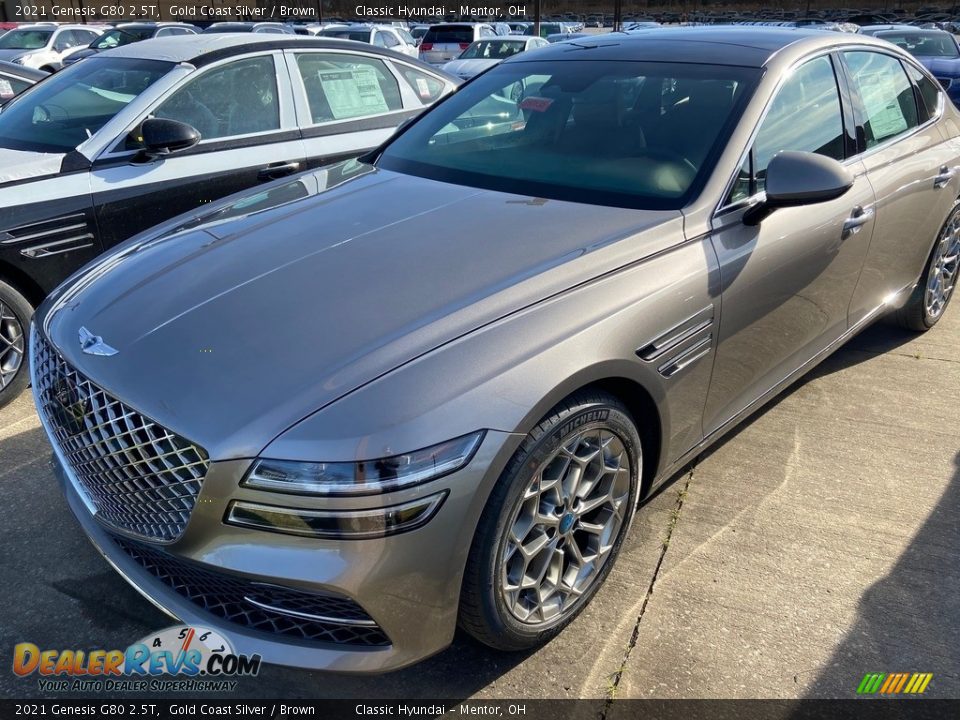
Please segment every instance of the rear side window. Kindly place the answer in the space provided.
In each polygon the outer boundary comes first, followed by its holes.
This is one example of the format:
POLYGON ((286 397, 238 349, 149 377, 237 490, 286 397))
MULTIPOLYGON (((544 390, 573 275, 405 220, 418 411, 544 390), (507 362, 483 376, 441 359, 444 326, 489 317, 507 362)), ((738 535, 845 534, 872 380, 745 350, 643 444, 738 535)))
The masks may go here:
POLYGON ((441 97, 445 86, 440 80, 429 74, 406 65, 396 64, 399 70, 406 81, 416 93, 419 100, 425 105, 432 103, 441 97))
POLYGON ((939 84, 931 80, 923 73, 911 65, 906 64, 908 73, 916 85, 920 95, 920 123, 924 122, 937 115, 940 109, 940 103, 942 95, 939 84))
POLYGON ((472 28, 457 26, 436 26, 429 29, 423 38, 423 42, 429 44, 451 44, 470 43, 474 40, 472 28))
POLYGON ((0 74, 0 104, 12 99, 15 95, 25 90, 31 83, 16 77, 0 74))
POLYGON ((784 150, 816 153, 839 160, 844 158, 842 113, 836 80, 831 60, 825 56, 812 60, 799 67, 779 90, 758 132, 753 149, 753 171, 756 181, 754 192, 763 191, 766 169, 775 154, 784 150))
POLYGON ((313 123, 323 123, 377 115, 403 109, 398 82, 382 60, 359 56, 327 53, 312 53, 296 55, 298 68, 305 87, 313 123))
POLYGON ((863 141, 867 149, 908 131, 919 124, 916 101, 911 83, 899 61, 892 56, 870 51, 846 51, 844 57, 851 71, 853 85, 859 94, 863 111, 861 120, 863 129, 863 141))

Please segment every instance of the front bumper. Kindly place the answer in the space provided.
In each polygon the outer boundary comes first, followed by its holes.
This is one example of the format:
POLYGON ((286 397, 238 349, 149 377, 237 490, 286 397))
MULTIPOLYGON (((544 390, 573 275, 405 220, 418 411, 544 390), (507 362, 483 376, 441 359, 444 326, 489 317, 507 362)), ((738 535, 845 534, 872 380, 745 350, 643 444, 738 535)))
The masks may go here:
POLYGON ((161 610, 184 623, 215 629, 231 640, 237 653, 260 655, 267 663, 350 673, 380 672, 401 668, 432 655, 450 645, 455 631, 461 579, 474 528, 493 483, 518 443, 518 436, 489 431, 471 463, 463 470, 400 494, 324 502, 324 507, 384 506, 447 489, 449 495, 436 515, 425 526, 400 535, 364 540, 319 540, 226 525, 222 522, 229 500, 244 499, 316 508, 318 499, 259 492, 238 486, 251 461, 212 462, 195 508, 182 536, 170 544, 132 542, 152 553, 186 565, 196 572, 214 574, 230 582, 287 589, 306 596, 316 593, 344 598, 359 605, 387 638, 383 644, 370 645, 320 641, 264 631, 226 620, 210 611, 188 591, 169 582, 129 549, 132 541, 97 521, 54 443, 54 467, 72 511, 95 546, 124 579, 161 610))

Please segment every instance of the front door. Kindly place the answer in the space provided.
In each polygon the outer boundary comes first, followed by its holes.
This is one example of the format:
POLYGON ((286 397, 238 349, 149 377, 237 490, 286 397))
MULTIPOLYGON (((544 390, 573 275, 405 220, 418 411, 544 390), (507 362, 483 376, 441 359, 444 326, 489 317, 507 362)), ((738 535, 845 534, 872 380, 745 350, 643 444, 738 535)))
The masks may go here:
POLYGON ((712 383, 705 406, 704 432, 712 433, 848 330, 847 312, 873 229, 874 194, 859 160, 846 161, 856 178, 853 187, 837 200, 801 207, 779 209, 755 226, 743 224, 744 211, 761 197, 767 165, 776 153, 787 150, 814 152, 843 161, 850 152, 833 58, 824 54, 800 65, 778 91, 760 127, 724 210, 715 218, 712 241, 719 260, 722 288, 721 320, 712 383))
POLYGON ((197 128, 202 140, 195 147, 151 162, 138 162, 132 153, 139 144, 135 133, 119 140, 114 152, 95 162, 90 183, 103 245, 109 247, 145 229, 230 194, 303 169, 304 153, 289 95, 289 86, 278 72, 277 55, 268 53, 233 59, 211 67, 188 79, 150 111, 149 116, 178 120, 197 128))

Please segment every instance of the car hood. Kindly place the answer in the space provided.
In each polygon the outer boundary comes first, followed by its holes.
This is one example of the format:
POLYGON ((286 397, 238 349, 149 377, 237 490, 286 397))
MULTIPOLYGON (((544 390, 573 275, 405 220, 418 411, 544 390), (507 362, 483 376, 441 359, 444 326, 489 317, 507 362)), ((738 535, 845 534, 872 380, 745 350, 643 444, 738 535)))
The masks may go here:
POLYGON ((444 65, 442 69, 447 72, 466 78, 472 77, 477 74, 499 63, 501 60, 493 59, 467 59, 465 60, 454 60, 444 65))
POLYGON ((67 360, 96 383, 152 419, 203 446, 214 460, 254 456, 288 427, 362 385, 451 340, 584 281, 636 260, 639 248, 652 254, 682 237, 680 212, 626 210, 511 195, 375 170, 301 200, 223 222, 204 225, 126 247, 123 252, 110 255, 50 298, 37 317, 67 360), (119 352, 111 357, 82 353, 79 338, 81 326, 119 352), (654 232, 671 221, 676 231, 654 232))
POLYGON ((0 184, 32 178, 59 174, 64 155, 57 153, 44 153, 9 149, 0 147, 0 184))
POLYGON ((4 60, 9 61, 13 58, 23 55, 34 53, 37 50, 17 49, 0 49, 0 60, 4 60))
POLYGON ((917 58, 931 73, 937 76, 954 78, 960 75, 960 59, 956 59, 940 57, 924 57, 922 56, 917 58))

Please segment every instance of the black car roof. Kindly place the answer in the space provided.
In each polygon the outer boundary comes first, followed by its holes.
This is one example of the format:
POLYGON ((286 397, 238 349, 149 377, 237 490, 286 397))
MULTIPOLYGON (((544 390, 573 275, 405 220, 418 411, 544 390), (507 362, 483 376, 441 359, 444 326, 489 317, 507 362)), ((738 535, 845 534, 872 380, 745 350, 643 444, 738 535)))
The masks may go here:
POLYGON ((654 28, 621 33, 600 34, 554 44, 547 48, 509 58, 503 62, 546 61, 556 59, 574 59, 571 53, 581 53, 583 59, 626 61, 683 62, 761 67, 778 51, 794 43, 805 42, 815 45, 820 38, 825 46, 841 37, 850 40, 857 36, 818 29, 738 26, 654 28))

